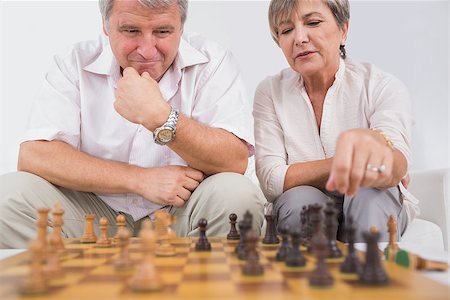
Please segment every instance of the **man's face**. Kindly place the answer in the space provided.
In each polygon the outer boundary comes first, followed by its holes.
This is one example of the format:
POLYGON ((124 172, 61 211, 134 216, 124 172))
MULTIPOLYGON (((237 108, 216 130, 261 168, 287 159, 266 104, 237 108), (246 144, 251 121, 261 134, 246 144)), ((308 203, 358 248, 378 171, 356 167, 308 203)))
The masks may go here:
POLYGON ((154 80, 159 81, 170 66, 176 57, 182 33, 182 28, 180 12, 177 3, 161 9, 151 9, 143 6, 135 0, 131 1, 115 1, 113 7, 109 20, 109 27, 104 23, 104 31, 108 35, 113 53, 122 68, 133 67, 140 74, 147 71, 154 80))

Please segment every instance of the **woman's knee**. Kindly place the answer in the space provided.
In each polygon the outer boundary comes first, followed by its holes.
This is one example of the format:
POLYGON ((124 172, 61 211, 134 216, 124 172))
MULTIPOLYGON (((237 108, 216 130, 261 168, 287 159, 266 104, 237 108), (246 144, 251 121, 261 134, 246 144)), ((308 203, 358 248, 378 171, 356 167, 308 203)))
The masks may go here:
POLYGON ((386 214, 390 213, 395 215, 401 210, 402 206, 400 202, 400 196, 398 190, 395 188, 386 190, 382 190, 374 188, 363 188, 352 198, 345 198, 344 205, 344 212, 347 213, 360 215, 371 214, 375 214, 375 212, 378 212, 386 214))
POLYGON ((311 186, 299 186, 290 189, 279 196, 276 200, 273 207, 277 210, 295 210, 300 211, 304 205, 305 206, 317 203, 326 203, 329 199, 321 190, 311 186))
POLYGON ((321 190, 311 186, 299 186, 288 190, 278 197, 275 201, 274 206, 274 210, 278 217, 278 227, 286 223, 291 226, 295 226, 300 224, 300 213, 304 206, 319 203, 319 204, 326 203, 329 199, 321 190))

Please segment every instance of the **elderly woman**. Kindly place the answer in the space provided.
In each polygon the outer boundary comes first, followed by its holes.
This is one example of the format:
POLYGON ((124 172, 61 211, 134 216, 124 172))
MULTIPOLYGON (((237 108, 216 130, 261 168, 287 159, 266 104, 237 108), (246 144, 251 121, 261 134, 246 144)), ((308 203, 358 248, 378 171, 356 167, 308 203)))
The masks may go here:
MULTIPOLYGON (((406 191, 401 182, 407 173, 410 153, 410 102, 407 90, 399 80, 370 64, 358 63, 346 58, 345 44, 349 25, 349 4, 347 0, 272 0, 269 9, 269 20, 272 37, 283 52, 290 66, 276 75, 267 78, 259 84, 255 95, 254 108, 256 147, 256 170, 262 188, 278 217, 278 226, 287 223, 291 226, 300 226, 300 213, 303 206, 315 203, 324 203, 332 199, 339 210, 340 226, 351 215, 356 226, 356 241, 362 241, 362 233, 374 225, 380 229, 381 239, 388 240, 386 225, 389 215, 395 215, 398 225, 397 240, 405 230, 409 222, 418 212, 416 200, 406 191)), ((344 238, 340 230, 338 239, 344 238)))

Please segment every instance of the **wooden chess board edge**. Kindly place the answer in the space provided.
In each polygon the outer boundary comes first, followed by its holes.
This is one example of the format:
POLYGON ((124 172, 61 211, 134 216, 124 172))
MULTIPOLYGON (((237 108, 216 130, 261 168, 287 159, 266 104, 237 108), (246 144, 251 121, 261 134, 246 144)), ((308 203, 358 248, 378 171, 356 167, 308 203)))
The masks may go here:
POLYGON ((7 268, 23 263, 27 261, 29 257, 29 255, 28 251, 24 251, 24 252, 11 256, 2 260, 0 260, 0 272, 1 274, 1 270, 5 270, 7 268))

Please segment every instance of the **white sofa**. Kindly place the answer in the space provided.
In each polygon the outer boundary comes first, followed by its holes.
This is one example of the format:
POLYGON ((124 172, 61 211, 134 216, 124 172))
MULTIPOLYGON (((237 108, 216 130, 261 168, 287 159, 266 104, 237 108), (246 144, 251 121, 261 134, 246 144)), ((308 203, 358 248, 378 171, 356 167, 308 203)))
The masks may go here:
POLYGON ((444 169, 423 171, 415 171, 410 174, 411 180, 408 189, 411 193, 419 199, 419 204, 421 212, 420 216, 411 223, 404 234, 400 242, 413 245, 420 245, 421 249, 440 250, 449 251, 450 233, 450 223, 449 219, 450 215, 448 199, 450 190, 450 169, 444 169))

